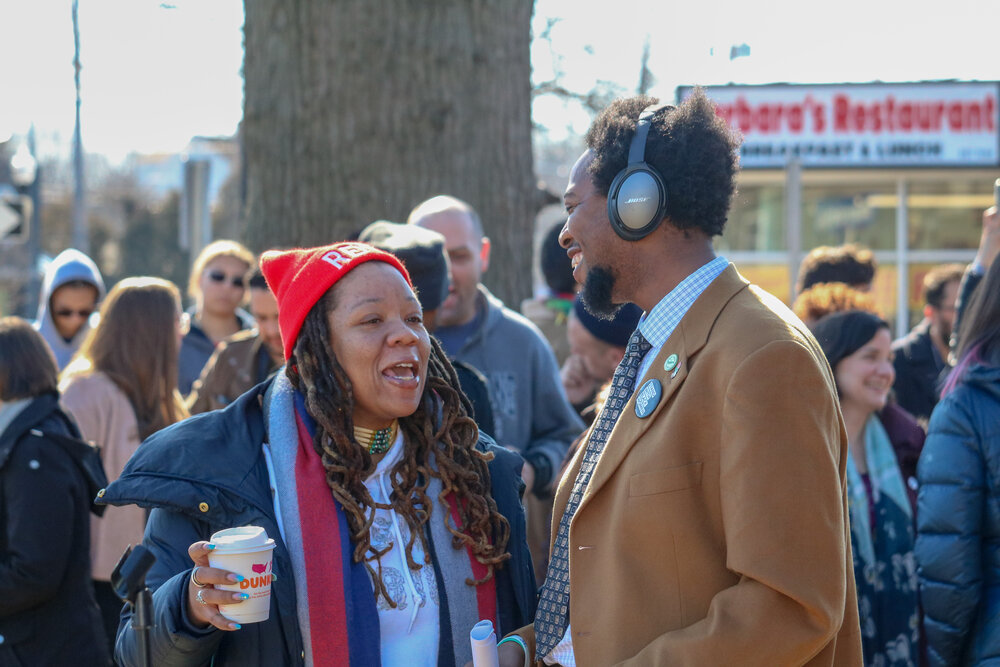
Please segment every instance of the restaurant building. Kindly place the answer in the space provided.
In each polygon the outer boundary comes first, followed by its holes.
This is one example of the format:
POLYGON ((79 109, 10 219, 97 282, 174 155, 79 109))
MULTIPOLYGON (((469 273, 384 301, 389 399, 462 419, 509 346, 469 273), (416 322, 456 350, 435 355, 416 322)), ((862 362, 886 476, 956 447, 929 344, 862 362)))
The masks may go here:
MULTIPOLYGON (((1000 82, 937 81, 916 83, 731 85, 705 88, 721 116, 743 135, 738 191, 724 235, 716 243, 718 251, 734 262, 745 276, 790 304, 800 261, 812 247, 854 242, 871 248, 878 262, 874 295, 883 315, 900 335, 922 317, 920 293, 923 275, 934 265, 956 262, 966 264, 973 259, 980 237, 983 210, 994 203, 994 182, 1000 173, 1000 82)), ((678 88, 679 100, 690 94, 691 87, 678 88)))

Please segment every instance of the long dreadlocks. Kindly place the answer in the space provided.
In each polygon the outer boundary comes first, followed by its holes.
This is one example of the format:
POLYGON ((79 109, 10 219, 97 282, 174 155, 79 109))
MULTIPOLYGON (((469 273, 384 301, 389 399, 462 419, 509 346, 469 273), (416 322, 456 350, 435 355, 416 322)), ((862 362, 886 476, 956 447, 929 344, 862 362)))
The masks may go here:
POLYGON ((382 551, 372 548, 369 535, 376 509, 392 509, 406 520, 411 532, 404 550, 408 567, 418 569, 411 550, 418 535, 427 560, 430 554, 423 529, 430 517, 432 504, 426 493, 430 477, 440 478, 443 488, 438 501, 454 492, 461 526, 453 525, 448 512, 440 512, 451 535, 453 549, 468 547, 479 562, 487 566, 487 574, 480 580, 466 580, 470 586, 487 582, 510 555, 505 551, 511 529, 490 495, 490 477, 487 463, 493 456, 476 448, 479 433, 471 415, 471 404, 460 390, 456 373, 439 344, 432 336, 426 384, 416 412, 398 420, 404 436, 404 455, 390 476, 392 487, 389 506, 374 501, 363 481, 376 470, 370 453, 355 440, 353 418, 354 397, 352 383, 331 350, 328 316, 335 307, 333 288, 311 310, 304 321, 285 374, 305 399, 306 409, 316 422, 313 444, 322 461, 333 497, 344 508, 351 533, 355 562, 364 562, 379 595, 395 608, 381 577, 381 566, 377 573, 372 566, 391 546, 382 551))

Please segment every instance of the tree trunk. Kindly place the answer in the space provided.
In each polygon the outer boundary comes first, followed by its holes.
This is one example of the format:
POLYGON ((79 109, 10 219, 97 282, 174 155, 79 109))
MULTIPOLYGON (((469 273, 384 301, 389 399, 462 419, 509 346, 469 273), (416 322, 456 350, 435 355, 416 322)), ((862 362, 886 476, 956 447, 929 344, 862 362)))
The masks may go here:
POLYGON ((532 0, 245 0, 245 111, 242 125, 246 171, 247 242, 254 249, 324 244, 347 238, 375 219, 404 222, 413 206, 435 194, 450 194, 469 202, 479 213, 495 249, 486 283, 513 308, 531 292, 531 229, 536 207, 531 145, 529 40, 532 0))

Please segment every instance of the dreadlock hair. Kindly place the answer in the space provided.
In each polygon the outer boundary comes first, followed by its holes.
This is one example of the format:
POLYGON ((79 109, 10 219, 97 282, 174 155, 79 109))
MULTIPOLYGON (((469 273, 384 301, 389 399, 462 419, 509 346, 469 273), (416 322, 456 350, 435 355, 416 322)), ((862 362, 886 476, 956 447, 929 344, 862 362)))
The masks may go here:
POLYGON ((370 532, 376 509, 391 509, 404 518, 411 531, 404 551, 409 569, 420 569, 412 555, 412 547, 418 535, 428 563, 430 555, 424 531, 433 505, 426 492, 431 476, 440 479, 443 487, 438 500, 445 504, 447 495, 454 492, 461 526, 453 525, 449 512, 440 512, 456 549, 467 547, 488 572, 481 580, 466 579, 469 586, 485 583, 511 554, 505 552, 511 529, 490 494, 490 476, 487 463, 494 455, 477 449, 478 430, 471 416, 471 404, 460 390, 456 372, 438 342, 432 336, 426 383, 418 408, 412 415, 398 419, 404 438, 404 456, 390 474, 392 489, 389 505, 375 502, 363 482, 377 467, 368 451, 355 440, 353 418, 354 397, 352 383, 330 348, 328 317, 335 307, 335 286, 314 305, 305 319, 285 371, 294 388, 304 396, 306 409, 316 423, 313 446, 320 456, 333 497, 345 511, 354 547, 354 562, 363 561, 375 585, 375 597, 381 596, 395 608, 382 579, 380 558, 392 545, 381 551, 371 547, 370 532), (378 572, 372 567, 372 560, 378 564, 378 572))

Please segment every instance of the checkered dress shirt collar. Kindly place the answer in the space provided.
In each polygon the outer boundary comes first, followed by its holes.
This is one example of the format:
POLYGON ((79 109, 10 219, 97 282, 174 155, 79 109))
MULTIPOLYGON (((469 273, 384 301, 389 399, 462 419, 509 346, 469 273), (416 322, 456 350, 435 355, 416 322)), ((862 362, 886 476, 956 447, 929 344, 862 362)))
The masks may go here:
POLYGON ((648 312, 643 314, 637 327, 651 346, 650 352, 646 355, 640 371, 640 378, 644 375, 646 370, 689 309, 703 292, 725 269, 729 263, 724 257, 718 256, 698 269, 683 280, 665 296, 648 312))

